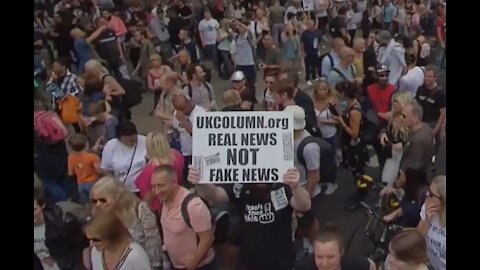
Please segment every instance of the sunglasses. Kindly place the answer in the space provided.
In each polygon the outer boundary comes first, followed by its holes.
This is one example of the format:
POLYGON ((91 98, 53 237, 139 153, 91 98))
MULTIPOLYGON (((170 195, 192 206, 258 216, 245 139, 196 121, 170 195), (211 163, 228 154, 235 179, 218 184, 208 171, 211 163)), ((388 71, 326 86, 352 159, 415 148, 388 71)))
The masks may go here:
POLYGON ((90 238, 87 240, 94 242, 101 242, 102 240, 98 238, 92 237, 94 238, 90 238))
POLYGON ((428 190, 426 195, 431 198, 433 197, 434 198, 438 198, 436 199, 442 200, 441 196, 434 194, 430 189, 428 190))
POLYGON ((104 198, 94 199, 92 197, 91 201, 94 205, 95 204, 98 202, 102 203, 106 203, 108 201, 104 198))
POLYGON ((238 83, 242 81, 243 80, 232 80, 232 83, 238 83))

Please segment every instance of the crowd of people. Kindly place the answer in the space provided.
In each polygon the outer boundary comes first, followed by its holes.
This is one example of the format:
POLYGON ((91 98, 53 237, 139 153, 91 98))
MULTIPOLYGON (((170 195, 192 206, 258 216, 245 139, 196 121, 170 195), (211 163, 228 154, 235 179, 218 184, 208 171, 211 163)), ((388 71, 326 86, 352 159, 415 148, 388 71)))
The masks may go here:
POLYGON ((90 270, 220 269, 245 270, 368 270, 375 269, 408 270, 446 270, 446 174, 444 170, 446 139, 446 92, 438 80, 446 66, 446 0, 258 0, 34 0, 34 270, 90 270), (284 111, 293 115, 294 166, 279 176, 283 183, 267 184, 198 184, 203 180, 192 161, 194 132, 192 124, 197 114, 214 111, 233 114, 243 111, 284 111), (320 204, 318 198, 332 195, 348 183, 337 176, 340 169, 347 170, 355 188, 340 215, 359 210, 373 196, 390 202, 380 218, 382 224, 397 224, 402 229, 389 239, 385 257, 380 260, 366 254, 349 252, 346 233, 337 225, 317 214, 328 205, 320 204), (139 117, 155 117, 159 126, 141 133, 132 119, 132 107, 152 103, 151 114, 139 117), (220 80, 230 81, 228 89, 218 89, 220 80), (366 167, 378 167, 378 174, 368 175, 366 167), (379 166, 371 165, 376 157, 379 166))

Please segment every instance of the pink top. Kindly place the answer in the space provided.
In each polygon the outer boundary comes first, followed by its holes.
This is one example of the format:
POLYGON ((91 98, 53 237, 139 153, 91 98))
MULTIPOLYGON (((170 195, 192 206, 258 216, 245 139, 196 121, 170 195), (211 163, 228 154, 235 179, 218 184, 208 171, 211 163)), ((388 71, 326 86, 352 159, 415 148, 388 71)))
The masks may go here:
MULTIPOLYGON (((148 163, 137 177, 135 181, 135 184, 139 190, 140 196, 143 200, 146 192, 151 190, 151 179, 153 172, 158 166, 156 164, 148 163)), ((183 176, 184 158, 182 154, 177 150, 171 148, 171 154, 173 161, 172 167, 173 166, 177 174, 177 183, 182 186, 183 180, 183 176)), ((158 197, 159 196, 155 196, 150 207, 158 211, 162 210, 161 209, 161 203, 158 197)))
POLYGON ((411 20, 411 26, 420 25, 420 14, 416 13, 412 15, 411 20))
POLYGON ((125 25, 121 19, 115 16, 111 16, 110 22, 109 20, 108 23, 108 27, 112 29, 115 33, 116 37, 118 37, 126 34, 127 33, 127 29, 125 25))
MULTIPOLYGON (((187 262, 195 253, 197 246, 197 238, 196 233, 207 231, 212 228, 211 219, 211 215, 206 205, 197 197, 192 199, 187 206, 192 228, 189 228, 181 215, 181 204, 184 199, 190 192, 183 187, 179 187, 178 191, 172 202, 164 203, 162 210, 161 223, 163 231, 164 241, 164 245, 174 267, 181 269, 185 268, 187 262)), ((211 262, 214 257, 214 251, 210 247, 205 257, 201 261, 197 267, 203 266, 211 262)))

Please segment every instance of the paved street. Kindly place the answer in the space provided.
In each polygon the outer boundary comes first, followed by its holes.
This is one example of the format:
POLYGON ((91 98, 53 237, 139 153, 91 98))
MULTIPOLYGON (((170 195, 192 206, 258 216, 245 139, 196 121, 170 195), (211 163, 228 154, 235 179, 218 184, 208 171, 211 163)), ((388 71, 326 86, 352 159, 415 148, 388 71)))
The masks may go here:
MULTIPOLYGON (((350 251, 354 253, 366 254, 372 246, 369 241, 362 233, 367 220, 365 211, 359 210, 353 213, 347 212, 344 209, 348 197, 354 190, 353 180, 350 172, 343 169, 339 169, 337 181, 339 187, 335 193, 329 196, 321 195, 316 199, 315 203, 320 205, 319 210, 316 214, 318 219, 322 223, 332 221, 341 225, 345 236, 346 243, 358 227, 358 230, 353 237, 350 248, 350 251)), ((161 129, 159 120, 149 115, 153 105, 153 94, 149 92, 145 93, 143 103, 133 108, 133 120, 137 125, 140 132, 144 134, 161 129)), ((224 90, 228 89, 230 85, 230 81, 224 81, 214 77, 212 84, 215 90, 217 98, 217 102, 222 108, 221 96, 224 90)), ((257 88, 257 96, 258 100, 262 100, 263 82, 259 81, 259 85, 257 88)), ((441 71, 439 78, 439 82, 445 89, 445 71, 441 71)), ((376 192, 370 192, 369 196, 367 201, 373 203, 377 197, 376 192)), ((368 168, 367 173, 373 176, 378 175, 378 169, 368 168)), ((305 82, 302 80, 301 87, 306 88, 305 82)))

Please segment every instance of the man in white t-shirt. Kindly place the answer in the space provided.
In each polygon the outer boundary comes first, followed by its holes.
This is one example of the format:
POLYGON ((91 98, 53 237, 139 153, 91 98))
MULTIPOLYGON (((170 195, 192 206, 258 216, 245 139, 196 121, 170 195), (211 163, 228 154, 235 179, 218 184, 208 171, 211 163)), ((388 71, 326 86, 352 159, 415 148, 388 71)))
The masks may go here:
POLYGON ((198 27, 201 43, 204 48, 206 54, 213 62, 220 75, 221 70, 218 64, 217 49, 216 42, 217 44, 217 37, 218 33, 219 25, 218 21, 216 19, 212 18, 210 10, 206 9, 204 11, 204 18, 199 22, 198 27))
POLYGON ((122 122, 117 126, 117 138, 114 138, 108 141, 104 147, 102 154, 101 165, 100 164, 101 169, 108 173, 113 173, 117 180, 121 182, 128 190, 135 193, 139 191, 135 184, 135 180, 142 170, 146 165, 146 137, 138 134, 136 127, 132 122, 128 121, 122 122))
POLYGON ((326 31, 326 28, 328 24, 328 11, 327 13, 328 5, 329 0, 313 0, 315 16, 317 17, 318 21, 318 28, 322 33, 324 35, 326 31))
POLYGON ((400 78, 398 90, 403 91, 410 91, 415 97, 417 90, 424 82, 424 72, 422 68, 415 65, 415 55, 408 53, 405 55, 405 59, 407 66, 407 70, 408 70, 406 74, 400 78))
MULTIPOLYGON (((312 198, 318 195, 321 191, 319 184, 320 176, 320 148, 318 144, 312 142, 305 145, 303 152, 303 158, 306 165, 302 165, 295 154, 295 165, 300 173, 300 185, 306 188, 312 198)), ((305 112, 303 108, 297 105, 292 105, 285 107, 284 111, 293 113, 294 119, 294 154, 297 153, 297 149, 303 140, 311 135, 305 129, 305 112)))
POLYGON ((184 95, 174 95, 172 101, 173 105, 175 109, 173 121, 173 127, 179 131, 180 135, 181 152, 185 159, 184 170, 184 183, 188 183, 187 179, 188 171, 188 167, 192 162, 192 123, 196 114, 198 113, 205 112, 205 109, 200 106, 194 104, 184 95))

